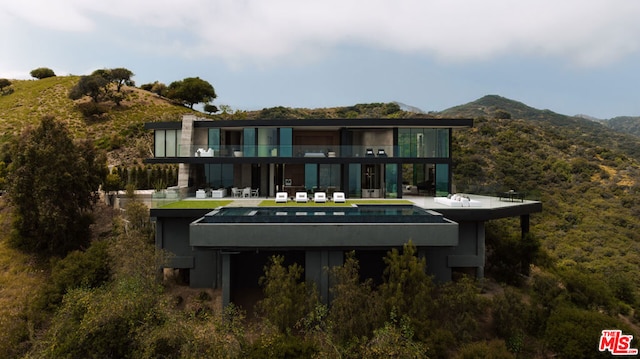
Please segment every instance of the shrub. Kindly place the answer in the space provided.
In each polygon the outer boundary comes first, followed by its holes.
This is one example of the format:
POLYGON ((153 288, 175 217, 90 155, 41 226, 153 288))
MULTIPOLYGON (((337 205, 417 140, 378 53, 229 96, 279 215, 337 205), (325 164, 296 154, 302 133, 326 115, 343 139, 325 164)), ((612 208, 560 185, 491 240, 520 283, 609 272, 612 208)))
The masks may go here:
POLYGON ((92 244, 85 252, 79 251, 74 251, 70 253, 63 259, 53 259, 50 281, 46 285, 41 293, 36 296, 33 303, 34 314, 41 310, 53 312, 62 301, 64 295, 72 289, 81 288, 95 288, 101 286, 109 280, 110 274, 110 262, 107 250, 108 245, 106 241, 99 241, 92 244))
POLYGON ((311 358, 319 352, 319 350, 314 343, 307 341, 302 338, 290 335, 280 334, 276 334, 278 335, 261 338, 252 345, 248 346, 242 353, 242 358, 253 359, 292 358, 311 358))
POLYGON ((309 288, 305 282, 299 282, 303 272, 303 268, 299 264, 295 263, 287 267, 283 266, 284 256, 272 256, 270 262, 264 268, 265 275, 259 279, 259 283, 263 286, 264 298, 257 305, 258 312, 283 333, 292 329, 297 322, 303 318, 315 307, 318 302, 317 293, 309 288))
POLYGON ((566 306, 562 306, 553 311, 547 322, 547 326, 544 337, 547 345, 561 357, 572 358, 609 358, 611 354, 598 352, 597 347, 603 329, 620 329, 624 332, 630 333, 626 326, 619 321, 602 313, 576 308, 566 306))
POLYGON ((56 76, 53 70, 49 68, 43 67, 33 69, 30 73, 31 76, 37 79, 42 79, 50 77, 54 77, 56 76))
POLYGON ((511 359, 516 357, 508 351, 504 341, 498 340, 493 340, 489 342, 476 342, 464 345, 454 358, 459 359, 511 359))
POLYGON ((384 321, 384 315, 383 304, 379 295, 373 288, 371 279, 361 283, 359 279, 359 264, 352 251, 346 257, 343 265, 331 269, 332 286, 330 290, 333 297, 328 317, 331 327, 331 331, 337 340, 345 342, 354 337, 370 336, 384 321))

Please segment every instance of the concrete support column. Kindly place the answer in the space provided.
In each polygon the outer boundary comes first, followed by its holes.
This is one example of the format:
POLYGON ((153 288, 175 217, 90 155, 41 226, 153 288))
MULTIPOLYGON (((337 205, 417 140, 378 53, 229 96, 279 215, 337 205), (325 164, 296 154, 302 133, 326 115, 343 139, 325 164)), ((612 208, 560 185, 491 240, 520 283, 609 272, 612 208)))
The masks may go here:
POLYGON ((222 292, 222 306, 225 307, 231 302, 231 255, 227 253, 221 253, 222 261, 221 278, 222 284, 221 282, 222 292))
MULTIPOLYGON (((189 157, 193 156, 192 150, 193 140, 193 123, 196 118, 194 115, 184 115, 182 119, 182 125, 179 152, 179 156, 184 157, 189 157)), ((190 166, 187 164, 179 163, 178 180, 178 188, 184 188, 188 187, 189 183, 190 166)))
POLYGON ((477 255, 480 262, 476 270, 476 277, 479 279, 484 278, 484 268, 486 261, 486 254, 485 231, 485 226, 484 222, 477 222, 476 228, 477 248, 477 255))
POLYGON ((527 215, 521 215, 520 217, 521 231, 521 238, 522 240, 525 236, 525 235, 529 233, 530 227, 530 215, 526 214, 527 215))
POLYGON ((316 283, 322 303, 327 304, 331 301, 329 289, 331 285, 330 280, 329 269, 332 267, 342 265, 344 260, 342 251, 336 251, 321 250, 317 251, 305 251, 305 280, 316 283))
MULTIPOLYGON (((155 218, 151 219, 155 226, 155 245, 156 251, 162 250, 163 246, 163 230, 162 221, 155 218)), ((158 264, 156 271, 156 279, 162 282, 163 278, 163 270, 164 268, 162 264, 158 264)))

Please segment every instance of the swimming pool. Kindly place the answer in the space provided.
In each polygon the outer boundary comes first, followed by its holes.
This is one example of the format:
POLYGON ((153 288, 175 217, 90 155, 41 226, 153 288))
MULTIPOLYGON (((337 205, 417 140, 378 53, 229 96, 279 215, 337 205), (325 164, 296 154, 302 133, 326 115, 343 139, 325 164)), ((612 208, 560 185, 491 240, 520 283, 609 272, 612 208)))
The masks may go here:
POLYGON ((445 223, 443 216, 438 213, 420 208, 412 205, 356 205, 349 207, 224 207, 219 208, 205 215, 200 223, 445 223))

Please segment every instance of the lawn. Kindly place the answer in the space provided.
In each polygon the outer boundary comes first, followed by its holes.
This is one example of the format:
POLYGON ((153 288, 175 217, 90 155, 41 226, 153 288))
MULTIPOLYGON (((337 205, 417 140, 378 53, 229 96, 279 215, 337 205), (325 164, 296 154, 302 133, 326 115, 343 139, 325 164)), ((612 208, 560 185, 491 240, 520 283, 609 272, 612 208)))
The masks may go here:
POLYGON ((181 200, 183 201, 178 201, 167 204, 158 208, 165 209, 212 209, 230 204, 233 200, 181 200))
POLYGON ((354 205, 363 204, 382 204, 386 205, 393 204, 400 204, 409 205, 413 203, 407 200, 397 199, 350 199, 343 203, 333 203, 335 202, 317 203, 311 201, 304 203, 298 203, 294 201, 289 201, 286 203, 276 203, 275 200, 266 200, 262 201, 259 205, 261 207, 349 207, 354 205))

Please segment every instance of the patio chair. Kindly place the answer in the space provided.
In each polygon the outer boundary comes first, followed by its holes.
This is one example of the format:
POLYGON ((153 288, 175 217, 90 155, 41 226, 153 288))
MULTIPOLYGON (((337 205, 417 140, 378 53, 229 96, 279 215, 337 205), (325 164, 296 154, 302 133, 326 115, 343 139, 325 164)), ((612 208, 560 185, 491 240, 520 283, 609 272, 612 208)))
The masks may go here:
POLYGON ((242 196, 243 198, 247 198, 251 197, 251 188, 249 187, 245 187, 242 192, 242 196))
POLYGON ((255 189, 252 189, 251 192, 251 197, 258 197, 259 195, 259 188, 255 189))
POLYGON ((325 192, 315 192, 314 195, 314 202, 317 203, 325 203, 327 199, 326 194, 325 192))
POLYGON ((295 201, 298 203, 304 203, 308 202, 308 196, 306 192, 296 192, 295 201))
POLYGON ((335 203, 345 203, 346 201, 344 192, 334 192, 333 197, 334 204, 335 203))
POLYGON ((231 192, 232 190, 232 196, 235 198, 240 198, 242 196, 242 192, 239 188, 235 187, 232 187, 231 192))
POLYGON ((287 203, 288 201, 288 196, 287 192, 278 192, 276 193, 275 202, 278 203, 287 203))

